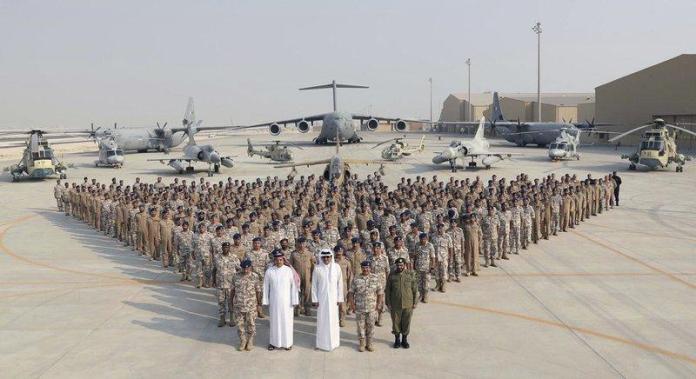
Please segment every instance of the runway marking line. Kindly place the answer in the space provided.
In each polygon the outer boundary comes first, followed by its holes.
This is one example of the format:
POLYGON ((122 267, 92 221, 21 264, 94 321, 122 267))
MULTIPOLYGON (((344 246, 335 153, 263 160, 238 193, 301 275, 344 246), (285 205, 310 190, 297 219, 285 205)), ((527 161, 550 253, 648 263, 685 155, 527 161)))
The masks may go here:
POLYGON ((639 259, 625 253, 602 242, 592 238, 582 233, 577 231, 572 231, 577 235, 600 246, 625 258, 641 265, 653 271, 661 274, 677 282, 684 284, 693 289, 696 289, 696 284, 694 284, 682 279, 675 275, 652 265, 639 259))
POLYGON ((447 302, 436 300, 431 300, 430 303, 432 303, 486 313, 529 321, 552 327, 574 331, 583 334, 601 338, 628 345, 647 351, 659 354, 696 365, 696 358, 688 355, 674 352, 652 345, 600 332, 585 328, 569 326, 562 323, 513 312, 469 305, 447 302))
POLYGON ((0 226, 0 250, 9 256, 30 265, 48 268, 58 271, 80 275, 111 279, 111 280, 127 282, 135 284, 156 284, 175 283, 172 281, 167 281, 147 279, 133 279, 115 275, 87 272, 56 266, 24 257, 15 253, 4 244, 4 238, 7 231, 13 227, 23 222, 37 216, 34 214, 21 217, 6 223, 0 226))

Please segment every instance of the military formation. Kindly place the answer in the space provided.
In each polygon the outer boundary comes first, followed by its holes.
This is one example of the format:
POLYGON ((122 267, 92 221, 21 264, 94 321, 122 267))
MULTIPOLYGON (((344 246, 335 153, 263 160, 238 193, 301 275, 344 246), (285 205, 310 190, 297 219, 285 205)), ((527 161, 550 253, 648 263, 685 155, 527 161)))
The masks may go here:
POLYGON ((165 184, 160 177, 153 183, 146 183, 137 178, 132 184, 113 178, 108 184, 86 178, 80 183, 58 182, 53 190, 58 210, 119 241, 147 259, 160 262, 197 287, 216 288, 219 309, 219 327, 236 325, 239 336, 239 350, 253 350, 256 318, 265 318, 261 297, 265 271, 273 264, 272 253, 283 256, 286 265, 293 269, 299 292, 299 303, 295 308, 295 316, 312 314, 312 275, 320 250, 331 249, 341 270, 345 302, 339 305, 339 324, 344 327, 348 316, 354 314, 360 351, 374 351, 373 337, 375 328, 383 326, 383 313, 389 311, 395 348, 409 348, 408 336, 413 309, 420 303, 428 303, 430 291, 446 292, 450 283, 461 283, 464 278, 478 276, 481 268, 494 268, 532 245, 574 228, 584 221, 618 206, 621 179, 614 173, 599 178, 551 175, 534 180, 522 173, 510 180, 493 175, 490 179, 473 178, 441 180, 434 177, 402 178, 394 188, 387 187, 376 172, 363 180, 351 176, 339 187, 321 177, 258 178, 253 182, 230 178, 219 181, 175 179, 165 184))

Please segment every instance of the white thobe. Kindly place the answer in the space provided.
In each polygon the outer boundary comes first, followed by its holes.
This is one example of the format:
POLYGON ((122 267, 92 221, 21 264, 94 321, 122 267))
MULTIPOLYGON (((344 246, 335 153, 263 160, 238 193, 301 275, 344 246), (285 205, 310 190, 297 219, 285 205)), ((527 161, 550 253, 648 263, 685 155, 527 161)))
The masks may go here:
POLYGON ((318 303, 317 316, 316 347, 322 350, 331 351, 339 346, 340 342, 339 313, 338 304, 344 302, 343 293, 343 286, 342 271, 339 265, 334 262, 332 257, 331 262, 327 266, 322 262, 314 268, 312 279, 312 302, 318 303))
POLYGON ((272 266, 265 272, 263 291, 263 305, 269 305, 270 329, 270 344, 276 347, 289 348, 293 345, 293 307, 299 303, 298 298, 298 290, 294 280, 293 272, 291 268, 286 266, 272 266))

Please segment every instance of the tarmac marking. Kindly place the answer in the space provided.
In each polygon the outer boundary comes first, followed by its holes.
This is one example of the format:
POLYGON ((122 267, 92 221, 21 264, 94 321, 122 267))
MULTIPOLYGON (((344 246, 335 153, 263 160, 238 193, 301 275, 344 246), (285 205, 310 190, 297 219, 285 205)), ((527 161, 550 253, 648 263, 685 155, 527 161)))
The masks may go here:
POLYGON ((600 241, 594 239, 582 233, 576 231, 572 231, 577 235, 623 257, 627 259, 637 263, 653 271, 661 274, 677 282, 684 284, 693 289, 696 289, 696 285, 680 278, 674 274, 670 273, 641 260, 630 255, 624 253, 619 250, 608 245, 600 241))
POLYGON ((4 238, 7 231, 13 227, 32 218, 37 216, 35 215, 27 215, 0 225, 1 230, 0 231, 0 250, 9 256, 30 265, 48 268, 53 270, 75 274, 109 279, 119 281, 129 282, 135 284, 156 284, 177 283, 179 282, 145 279, 135 279, 114 275, 87 272, 61 267, 27 258, 17 254, 7 247, 4 243, 4 238))
POLYGON ((696 358, 688 355, 674 352, 652 345, 600 332, 585 328, 569 326, 562 323, 513 312, 469 305, 447 302, 436 300, 431 300, 430 303, 438 304, 480 312, 504 316, 534 322, 548 326, 564 329, 613 341, 627 345, 633 346, 643 350, 659 354, 696 365, 696 358))

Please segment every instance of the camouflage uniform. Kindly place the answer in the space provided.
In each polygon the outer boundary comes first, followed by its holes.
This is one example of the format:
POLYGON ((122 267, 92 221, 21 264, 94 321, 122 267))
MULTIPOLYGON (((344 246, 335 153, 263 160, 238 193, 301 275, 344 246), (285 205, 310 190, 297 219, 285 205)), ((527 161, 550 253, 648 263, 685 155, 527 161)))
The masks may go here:
POLYGON ((445 291, 445 283, 448 279, 449 252, 453 247, 453 242, 451 237, 446 233, 441 234, 443 235, 435 234, 431 239, 435 249, 436 265, 436 285, 437 289, 443 292, 445 291))
MULTIPOLYGON (((390 249, 387 254, 390 264, 390 270, 393 270, 395 266, 395 261, 399 258, 404 258, 408 263, 412 262, 410 257, 409 250, 406 246, 402 246, 402 247, 398 249, 396 248, 390 249)), ((414 248, 415 250, 415 245, 414 248)))
POLYGON ((521 234, 522 248, 525 250, 532 241, 532 235, 533 219, 535 215, 534 207, 532 205, 528 205, 522 207, 522 215, 521 219, 522 221, 521 234))
POLYGON ((179 232, 176 241, 175 251, 177 252, 179 265, 178 269, 182 274, 183 278, 190 280, 196 266, 193 255, 192 256, 193 249, 194 233, 190 230, 179 232))
POLYGON ((421 300, 425 302, 428 296, 430 277, 431 265, 431 260, 435 258, 435 249, 432 243, 429 242, 424 245, 420 244, 420 243, 416 245, 415 254, 415 269, 418 275, 418 284, 421 300))
POLYGON ((349 291, 353 296, 355 307, 358 339, 367 339, 369 345, 374 333, 374 326, 377 319, 377 304, 378 296, 383 295, 384 289, 383 280, 376 274, 370 274, 366 276, 361 274, 353 278, 349 291))
POLYGON ((261 249, 257 251, 255 250, 249 250, 246 255, 247 259, 251 260, 252 264, 252 271, 256 274, 259 281, 263 284, 263 280, 268 264, 268 253, 261 249))
POLYGON ((336 245, 340 237, 339 231, 334 226, 333 228, 327 229, 324 230, 323 235, 324 239, 328 245, 332 247, 336 245))
POLYGON ((486 264, 490 261, 491 263, 495 259, 497 252, 498 228, 498 217, 494 214, 492 215, 484 215, 481 220, 481 225, 483 236, 483 252, 486 264))
POLYGON ((253 272, 247 275, 241 272, 234 276, 231 285, 232 297, 233 305, 232 309, 233 313, 233 319, 236 323, 240 340, 243 344, 247 341, 251 342, 256 332, 255 321, 257 316, 258 296, 262 289, 261 282, 253 272))
POLYGON ((506 260, 507 255, 510 251, 510 223, 512 219, 512 215, 511 211, 508 210, 504 211, 498 212, 498 221, 499 225, 498 232, 498 257, 502 257, 506 260))
POLYGON ((450 231, 450 235, 452 239, 453 245, 453 250, 454 250, 452 259, 450 263, 450 273, 453 273, 456 281, 459 281, 462 273, 463 259, 465 240, 464 230, 458 226, 454 226, 450 231))
POLYGON ((209 281, 206 275, 211 275, 212 257, 210 249, 210 241, 212 237, 209 233, 203 234, 196 234, 194 238, 193 247, 194 256, 192 260, 195 264, 192 268, 192 274, 196 276, 198 285, 204 284, 208 285, 209 281))
MULTIPOLYGON (((389 274, 390 270, 389 260, 387 256, 383 253, 378 256, 374 255, 370 258, 372 264, 371 268, 374 275, 376 275, 380 279, 380 283, 382 287, 386 286, 386 280, 389 274)), ((377 326, 381 326, 382 316, 383 312, 378 312, 377 326)), ((381 305, 383 308, 383 302, 381 305)))
POLYGON ((228 311, 230 315, 230 323, 234 325, 233 318, 233 311, 231 294, 232 282, 236 274, 240 269, 240 261, 237 256, 230 254, 226 256, 221 253, 214 256, 216 269, 217 295, 219 310, 219 316, 221 320, 224 320, 228 311))
POLYGON ((511 208, 510 212, 512 217, 511 221, 510 238, 510 251, 515 254, 519 254, 519 252, 521 245, 521 238, 522 216, 523 211, 521 205, 518 205, 511 208))
POLYGON ((551 204, 551 213, 552 211, 551 220, 551 234, 556 235, 560 227, 560 216, 561 208, 563 201, 561 195, 555 195, 550 198, 551 204))

